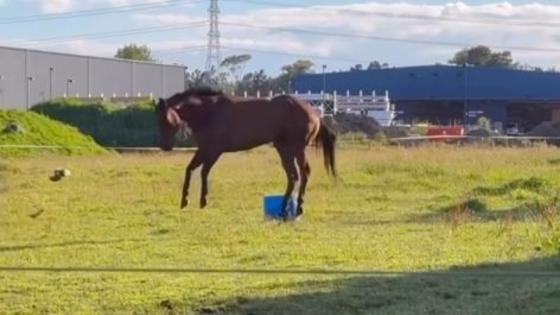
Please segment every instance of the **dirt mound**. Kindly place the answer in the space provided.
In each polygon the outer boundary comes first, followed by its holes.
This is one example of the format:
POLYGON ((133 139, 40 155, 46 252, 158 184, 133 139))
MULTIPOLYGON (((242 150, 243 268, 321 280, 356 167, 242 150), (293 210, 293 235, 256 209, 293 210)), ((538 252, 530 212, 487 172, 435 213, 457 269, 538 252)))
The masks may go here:
POLYGON ((410 128, 408 127, 394 126, 389 126, 387 127, 383 127, 383 131, 384 135, 388 138, 400 138, 409 137, 411 134, 410 128))
POLYGON ((492 133, 492 132, 486 129, 480 128, 476 129, 475 129, 468 131, 466 135, 469 136, 485 138, 489 137, 495 134, 492 133))
POLYGON ((373 138, 377 135, 382 132, 382 128, 378 122, 374 119, 370 117, 354 114, 344 113, 340 113, 335 115, 331 120, 330 118, 330 123, 339 134, 352 133, 361 133, 365 134, 369 138, 373 138))
POLYGON ((541 137, 560 137, 560 122, 554 122, 546 121, 548 122, 543 122, 538 125, 532 130, 527 133, 528 136, 541 137))

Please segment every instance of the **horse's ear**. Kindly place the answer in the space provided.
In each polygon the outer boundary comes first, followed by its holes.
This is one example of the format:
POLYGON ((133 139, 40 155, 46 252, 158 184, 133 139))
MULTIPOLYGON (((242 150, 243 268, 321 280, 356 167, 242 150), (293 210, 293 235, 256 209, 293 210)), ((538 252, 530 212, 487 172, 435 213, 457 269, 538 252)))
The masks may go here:
POLYGON ((175 127, 179 127, 182 123, 182 121, 179 115, 175 109, 173 108, 168 108, 166 114, 166 118, 167 120, 171 125, 175 127))

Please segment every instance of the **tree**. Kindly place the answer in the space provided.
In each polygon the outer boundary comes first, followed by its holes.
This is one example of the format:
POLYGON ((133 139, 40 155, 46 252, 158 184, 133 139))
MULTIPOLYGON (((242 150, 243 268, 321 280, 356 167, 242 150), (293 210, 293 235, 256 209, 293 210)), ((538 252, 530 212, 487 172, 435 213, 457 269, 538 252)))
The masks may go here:
POLYGON ((356 64, 356 65, 351 67, 350 70, 351 71, 363 71, 364 69, 363 70, 363 65, 361 64, 356 64))
POLYGON ((238 83, 236 89, 236 95, 242 95, 246 91, 250 95, 255 96, 257 93, 257 91, 260 91, 262 96, 263 96, 273 89, 273 84, 274 78, 270 77, 261 69, 261 70, 244 75, 242 79, 238 83))
POLYGON ((389 64, 387 63, 380 63, 379 61, 375 60, 371 62, 370 62, 367 68, 367 70, 376 70, 389 68, 389 64))
POLYGON ((128 44, 118 50, 115 56, 117 58, 134 60, 145 61, 155 61, 151 55, 151 50, 146 45, 128 44))
POLYGON ((511 51, 494 52, 487 46, 480 45, 473 47, 463 49, 456 53, 449 63, 459 65, 484 66, 490 66, 508 68, 514 68, 517 64, 513 62, 511 51))
POLYGON ((224 58, 220 64, 220 68, 226 68, 230 73, 235 82, 239 81, 239 71, 243 72, 242 71, 245 66, 250 60, 252 57, 248 54, 244 54, 240 55, 234 55, 224 58))
POLYGON ((292 79, 297 75, 307 73, 313 73, 314 62, 306 59, 301 59, 289 65, 286 65, 281 68, 282 72, 273 82, 273 88, 278 92, 284 91, 289 93, 291 90, 290 84, 292 79))
POLYGON ((189 73, 188 70, 185 74, 186 87, 189 88, 199 87, 205 83, 205 76, 208 74, 200 70, 197 69, 189 73))

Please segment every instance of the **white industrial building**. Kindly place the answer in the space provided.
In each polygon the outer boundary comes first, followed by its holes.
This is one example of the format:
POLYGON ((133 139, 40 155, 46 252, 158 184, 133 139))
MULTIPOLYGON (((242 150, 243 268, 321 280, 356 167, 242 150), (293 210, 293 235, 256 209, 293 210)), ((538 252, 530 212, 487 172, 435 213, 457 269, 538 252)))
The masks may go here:
POLYGON ((96 57, 0 46, 0 109, 12 108, 21 109, 27 109, 35 104, 53 98, 66 96, 77 97, 102 97, 106 99, 139 96, 168 97, 185 89, 185 73, 186 67, 178 65, 171 65, 111 58, 96 57))

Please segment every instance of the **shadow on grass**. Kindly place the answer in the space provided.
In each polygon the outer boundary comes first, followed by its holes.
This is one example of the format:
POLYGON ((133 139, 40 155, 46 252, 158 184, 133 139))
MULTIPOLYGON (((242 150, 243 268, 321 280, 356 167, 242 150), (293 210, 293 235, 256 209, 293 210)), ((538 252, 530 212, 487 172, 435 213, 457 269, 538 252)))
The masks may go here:
POLYGON ((507 194, 517 189, 521 189, 533 192, 539 193, 544 191, 549 184, 544 180, 540 178, 535 177, 531 177, 526 179, 520 179, 514 180, 500 186, 492 187, 485 186, 481 186, 474 188, 472 192, 473 194, 491 196, 498 196, 507 194))
POLYGON ((44 244, 31 244, 11 246, 0 246, 0 253, 4 252, 17 251, 32 249, 41 249, 62 248, 72 246, 95 245, 105 245, 121 243, 126 242, 142 242, 150 240, 148 239, 114 239, 112 240, 88 241, 81 240, 62 242, 58 243, 44 244))
POLYGON ((406 220, 406 223, 421 222, 431 222, 444 220, 454 222, 473 220, 494 221, 502 220, 511 221, 524 221, 530 219, 537 219, 560 215, 559 206, 560 202, 556 195, 552 196, 545 202, 534 201, 528 202, 523 202, 515 206, 503 209, 491 209, 487 205, 481 198, 488 196, 504 196, 516 190, 523 190, 545 195, 551 192, 547 190, 550 185, 545 181, 539 178, 532 177, 527 179, 518 179, 499 186, 482 186, 476 187, 465 197, 461 200, 455 203, 446 205, 439 208, 432 209, 432 213, 412 217, 406 220))
POLYGON ((527 202, 513 207, 502 209, 489 209, 484 202, 477 198, 469 198, 463 201, 436 209, 433 213, 414 218, 409 222, 429 222, 438 221, 443 219, 447 221, 468 220, 496 221, 500 220, 517 221, 523 221, 542 217, 543 209, 543 205, 537 203, 527 202))
POLYGON ((551 165, 560 165, 560 159, 550 159, 549 158, 548 163, 551 165))
MULTIPOLYGON (((194 310, 194 314, 237 314, 241 315, 272 314, 397 314, 558 314, 560 310, 560 277, 532 276, 508 276, 503 273, 538 271, 543 272, 560 272, 560 255, 518 263, 490 264, 467 267, 460 267, 428 273, 418 273, 399 276, 362 276, 341 278, 321 281, 293 282, 287 288, 284 283, 276 288, 269 286, 262 292, 256 287, 251 295, 240 293, 228 300, 206 305, 194 310), (493 273, 493 276, 459 275, 449 275, 449 271, 464 272, 493 273), (259 294, 253 298, 252 294, 259 294)), ((181 309, 181 301, 163 300, 159 306, 166 314, 181 314, 191 312, 181 309)))

